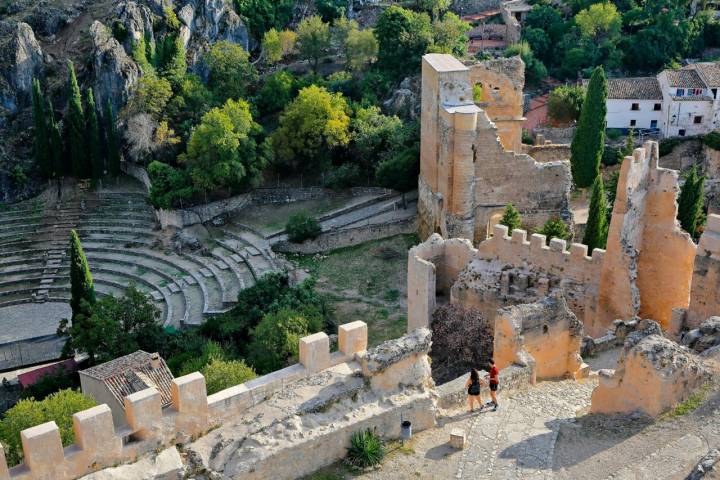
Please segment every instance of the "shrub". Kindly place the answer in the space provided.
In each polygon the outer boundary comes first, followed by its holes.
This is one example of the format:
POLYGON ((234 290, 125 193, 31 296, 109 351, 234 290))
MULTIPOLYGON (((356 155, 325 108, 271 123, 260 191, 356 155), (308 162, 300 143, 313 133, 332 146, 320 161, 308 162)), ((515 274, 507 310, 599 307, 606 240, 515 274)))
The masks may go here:
POLYGON ((714 150, 720 150, 720 132, 713 131, 703 136, 703 144, 714 150))
POLYGON ((608 139, 614 141, 619 139, 622 135, 622 131, 618 129, 614 128, 610 128, 606 129, 606 135, 608 139))
POLYGON ((326 177, 324 181, 324 185, 329 188, 337 190, 351 187, 358 184, 360 181, 360 170, 357 164, 351 163, 348 162, 332 169, 326 177))
POLYGON ((582 108, 585 92, 583 86, 559 86, 550 93, 548 100, 548 113, 549 117, 559 122, 570 122, 578 119, 582 108))
POLYGON ((622 149, 617 148, 609 146, 605 148, 601 161, 603 165, 608 166, 617 165, 615 164, 621 163, 624 157, 624 153, 622 149))
POLYGON ((352 436, 345 461, 350 466, 358 469, 362 469, 379 465, 382 461, 385 455, 385 448, 383 443, 379 436, 369 429, 363 431, 355 432, 352 436))
POLYGON ((256 377, 255 371, 250 367, 246 365, 244 361, 228 361, 216 359, 212 359, 201 371, 205 377, 207 390, 207 394, 211 395, 230 387, 241 384, 256 377))
POLYGON ((293 243, 303 243, 305 240, 317 238, 321 234, 322 230, 317 220, 306 213, 298 213, 291 216, 288 221, 285 228, 289 240, 293 243))
POLYGON ((508 227, 509 234, 510 232, 511 234, 513 230, 521 227, 522 222, 521 217, 517 209, 510 203, 506 207, 502 218, 499 223, 508 227))
POLYGON ((556 238, 566 240, 570 237, 570 232, 568 226, 558 217, 553 217, 548 219, 541 229, 537 232, 546 236, 548 243, 551 239, 556 238))

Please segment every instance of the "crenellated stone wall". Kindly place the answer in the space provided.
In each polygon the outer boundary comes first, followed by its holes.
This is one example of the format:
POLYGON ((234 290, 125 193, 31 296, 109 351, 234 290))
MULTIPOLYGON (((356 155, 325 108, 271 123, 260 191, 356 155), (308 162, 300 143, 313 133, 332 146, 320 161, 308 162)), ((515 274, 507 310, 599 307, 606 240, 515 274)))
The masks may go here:
POLYGON ((710 214, 699 244, 697 254, 694 260, 690 300, 688 310, 683 322, 685 327, 692 329, 696 328, 707 318, 720 314, 720 215, 710 214))

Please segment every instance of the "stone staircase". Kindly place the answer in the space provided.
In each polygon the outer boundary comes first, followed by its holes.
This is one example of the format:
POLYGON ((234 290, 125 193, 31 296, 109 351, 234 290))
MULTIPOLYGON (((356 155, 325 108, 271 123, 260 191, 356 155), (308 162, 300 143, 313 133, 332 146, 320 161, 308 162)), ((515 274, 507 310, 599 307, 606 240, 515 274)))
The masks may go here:
POLYGON ((120 295, 131 283, 150 296, 161 310, 163 325, 177 327, 201 324, 206 316, 224 312, 234 303, 240 291, 252 285, 261 274, 277 268, 266 241, 238 228, 217 239, 202 252, 184 251, 179 254, 166 247, 167 239, 159 229, 154 213, 140 184, 130 179, 124 179, 114 188, 96 191, 80 188, 74 198, 45 209, 39 202, 30 201, 0 211, 0 309, 7 306, 33 302, 67 302, 70 297, 68 246, 69 231, 74 228, 80 237, 89 263, 98 295, 120 295))

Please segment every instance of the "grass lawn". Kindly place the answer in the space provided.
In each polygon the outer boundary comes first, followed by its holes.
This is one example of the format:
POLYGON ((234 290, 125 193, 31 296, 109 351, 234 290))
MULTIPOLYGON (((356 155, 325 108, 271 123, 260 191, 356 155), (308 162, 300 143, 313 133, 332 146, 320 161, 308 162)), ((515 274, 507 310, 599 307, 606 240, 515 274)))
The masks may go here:
POLYGON ((361 320, 368 324, 370 346, 376 345, 386 340, 399 337, 405 333, 407 320, 406 313, 407 250, 419 242, 416 235, 400 235, 332 251, 323 255, 294 255, 287 257, 299 267, 306 268, 317 281, 317 286, 320 291, 327 295, 333 308, 333 320, 338 324, 361 320))

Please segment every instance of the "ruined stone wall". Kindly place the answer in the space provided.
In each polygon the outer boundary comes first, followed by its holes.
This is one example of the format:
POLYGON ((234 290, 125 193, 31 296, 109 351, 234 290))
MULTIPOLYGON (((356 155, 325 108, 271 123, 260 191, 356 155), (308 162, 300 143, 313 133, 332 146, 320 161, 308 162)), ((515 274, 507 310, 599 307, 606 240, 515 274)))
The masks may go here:
POLYGON ((571 154, 569 144, 551 144, 535 145, 523 145, 522 152, 532 157, 536 161, 540 163, 564 161, 568 161, 571 154))
POLYGON ((600 370, 600 383, 592 393, 591 413, 620 413, 625 414, 639 411, 651 416, 657 416, 690 396, 692 392, 709 380, 710 372, 699 358, 687 349, 663 337, 658 324, 644 320, 639 329, 628 336, 616 370, 600 370))
POLYGON ((685 326, 691 329, 696 328, 707 318, 720 314, 720 215, 710 214, 704 231, 701 237, 697 253, 694 260, 689 308, 685 320, 685 326))
POLYGON ((484 240, 507 203, 514 203, 530 227, 540 226, 550 217, 559 216, 568 222, 571 217, 568 198, 571 182, 569 164, 565 162, 537 163, 529 156, 506 150, 501 141, 520 151, 520 120, 522 116, 522 78, 516 78, 523 69, 520 59, 507 59, 484 62, 470 69, 449 55, 431 54, 423 57, 423 73, 421 143, 421 168, 418 199, 419 233, 423 239, 434 232, 450 237, 464 237, 478 242, 484 240), (486 111, 472 101, 472 85, 474 81, 483 83, 486 111))
POLYGON ((589 369, 583 362, 580 353, 583 334, 583 328, 581 323, 569 309, 562 295, 556 293, 535 303, 525 304, 499 309, 495 321, 494 350, 494 358, 498 368, 503 369, 514 364, 532 367, 532 384, 537 380, 565 378, 567 377, 578 378, 588 375, 589 369))
POLYGON ((622 165, 616 198, 609 230, 606 253, 601 275, 598 314, 594 321, 586 322, 586 328, 592 336, 601 336, 615 319, 628 319, 638 315, 657 320, 665 330, 676 330, 677 326, 672 326, 672 308, 687 308, 690 296, 690 284, 695 253, 695 246, 688 234, 682 230, 676 220, 677 212, 676 198, 678 189, 677 172, 658 167, 657 142, 647 142, 644 148, 634 150, 633 157, 627 157, 622 165))

